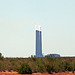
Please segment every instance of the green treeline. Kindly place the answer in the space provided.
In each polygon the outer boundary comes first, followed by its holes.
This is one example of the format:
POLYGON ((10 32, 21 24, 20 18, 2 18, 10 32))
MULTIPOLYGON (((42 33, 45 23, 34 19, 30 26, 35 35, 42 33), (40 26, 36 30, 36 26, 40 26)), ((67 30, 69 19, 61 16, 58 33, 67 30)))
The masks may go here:
POLYGON ((23 74, 27 73, 40 72, 45 73, 46 72, 50 73, 54 72, 58 72, 73 71, 74 73, 75 69, 75 58, 63 57, 65 58, 60 57, 56 58, 58 57, 47 57, 41 58, 32 57, 28 58, 0 58, 0 71, 6 71, 4 70, 12 71, 10 70, 18 71, 18 72, 23 74))

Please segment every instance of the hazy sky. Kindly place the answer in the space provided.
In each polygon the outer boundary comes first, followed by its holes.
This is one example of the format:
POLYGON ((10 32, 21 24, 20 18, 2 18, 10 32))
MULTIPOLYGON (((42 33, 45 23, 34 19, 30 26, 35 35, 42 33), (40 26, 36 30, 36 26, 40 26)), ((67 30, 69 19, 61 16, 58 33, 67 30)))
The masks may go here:
POLYGON ((62 56, 75 56, 75 0, 0 0, 0 52, 4 55, 2 56, 9 57, 28 57, 35 54, 35 25, 41 25, 42 27, 42 33, 43 49, 42 51, 44 55, 52 53, 56 53, 61 55, 62 56))

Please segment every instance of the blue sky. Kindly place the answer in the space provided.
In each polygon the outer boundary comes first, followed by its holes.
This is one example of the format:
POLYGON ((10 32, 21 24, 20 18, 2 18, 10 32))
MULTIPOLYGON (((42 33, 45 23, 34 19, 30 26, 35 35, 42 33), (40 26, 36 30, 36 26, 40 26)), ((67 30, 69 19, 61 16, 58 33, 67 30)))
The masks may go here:
POLYGON ((0 0, 0 52, 6 57, 28 57, 35 54, 35 25, 41 25, 42 27, 42 33, 43 49, 42 51, 44 55, 52 53, 57 53, 61 55, 62 56, 75 56, 75 0, 0 0))

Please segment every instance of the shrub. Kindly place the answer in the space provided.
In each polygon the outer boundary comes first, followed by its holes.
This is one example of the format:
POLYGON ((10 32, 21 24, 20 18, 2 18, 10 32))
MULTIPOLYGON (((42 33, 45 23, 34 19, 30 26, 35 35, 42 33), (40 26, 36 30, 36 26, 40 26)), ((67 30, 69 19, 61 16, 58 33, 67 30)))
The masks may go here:
POLYGON ((0 53, 0 59, 3 60, 4 58, 2 55, 2 53, 0 53))
POLYGON ((35 62, 36 61, 36 57, 32 55, 31 56, 31 60, 33 60, 35 62))
POLYGON ((48 65, 50 64, 46 65, 46 69, 48 73, 52 74, 52 73, 54 70, 54 66, 52 65, 48 65))
POLYGON ((32 71, 30 67, 27 63, 23 63, 19 69, 18 70, 19 73, 22 74, 32 74, 32 71))
POLYGON ((45 73, 46 72, 45 69, 44 65, 38 64, 38 71, 42 73, 45 73))

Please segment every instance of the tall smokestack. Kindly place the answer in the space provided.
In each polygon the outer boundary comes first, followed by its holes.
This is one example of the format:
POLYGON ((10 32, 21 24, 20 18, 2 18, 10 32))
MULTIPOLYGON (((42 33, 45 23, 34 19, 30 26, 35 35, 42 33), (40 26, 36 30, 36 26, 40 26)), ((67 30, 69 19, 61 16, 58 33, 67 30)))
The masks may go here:
POLYGON ((37 26, 36 24, 36 57, 43 57, 42 52, 42 35, 41 26, 39 25, 37 26))

